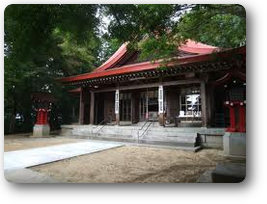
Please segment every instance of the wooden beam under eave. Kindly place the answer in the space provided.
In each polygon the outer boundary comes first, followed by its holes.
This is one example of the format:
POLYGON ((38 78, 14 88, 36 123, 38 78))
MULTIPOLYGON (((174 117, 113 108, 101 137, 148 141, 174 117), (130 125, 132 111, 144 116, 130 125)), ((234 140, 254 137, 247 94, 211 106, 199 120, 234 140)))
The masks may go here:
MULTIPOLYGON (((194 78, 194 79, 181 80, 165 82, 160 83, 160 82, 144 84, 137 85, 121 86, 120 87, 120 91, 125 90, 141 89, 148 88, 154 88, 160 86, 158 85, 168 86, 179 85, 192 84, 197 83, 201 83, 201 81, 203 80, 194 78)), ((96 93, 107 92, 114 91, 117 89, 114 87, 112 88, 108 88, 100 90, 95 91, 96 93)))

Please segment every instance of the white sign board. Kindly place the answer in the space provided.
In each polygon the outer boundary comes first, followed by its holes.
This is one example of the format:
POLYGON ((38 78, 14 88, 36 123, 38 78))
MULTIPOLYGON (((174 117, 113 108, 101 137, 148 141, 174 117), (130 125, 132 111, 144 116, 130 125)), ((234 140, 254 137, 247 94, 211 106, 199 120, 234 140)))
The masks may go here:
POLYGON ((116 90, 115 95, 115 114, 119 114, 119 90, 116 90))
POLYGON ((161 86, 163 85, 159 86, 158 93, 158 101, 159 113, 163 113, 164 112, 164 108, 162 107, 164 107, 163 100, 163 86, 161 86))

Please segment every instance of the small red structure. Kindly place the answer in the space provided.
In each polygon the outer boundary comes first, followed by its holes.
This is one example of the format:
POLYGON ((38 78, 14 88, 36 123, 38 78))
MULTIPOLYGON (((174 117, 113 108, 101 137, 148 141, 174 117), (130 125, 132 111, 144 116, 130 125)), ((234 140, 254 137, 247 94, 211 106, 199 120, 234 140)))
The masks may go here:
POLYGON ((51 110, 47 109, 41 109, 41 108, 37 110, 37 119, 36 124, 41 125, 47 125, 48 123, 48 112, 51 110))
POLYGON ((52 94, 48 93, 35 93, 33 94, 32 95, 32 100, 36 108, 35 110, 37 113, 36 119, 36 123, 34 124, 41 125, 47 125, 48 123, 48 112, 52 111, 50 109, 51 104, 56 102, 57 101, 52 94))
POLYGON ((56 101, 56 99, 49 93, 34 93, 36 94, 32 94, 32 100, 36 108, 35 110, 37 114, 36 117, 36 122, 33 128, 33 137, 42 137, 49 136, 50 134, 50 126, 48 122, 48 114, 51 110, 50 109, 52 103, 56 101))
POLYGON ((228 127, 226 131, 229 132, 246 132, 245 118, 245 107, 246 101, 226 101, 224 105, 230 109, 230 127, 228 127))

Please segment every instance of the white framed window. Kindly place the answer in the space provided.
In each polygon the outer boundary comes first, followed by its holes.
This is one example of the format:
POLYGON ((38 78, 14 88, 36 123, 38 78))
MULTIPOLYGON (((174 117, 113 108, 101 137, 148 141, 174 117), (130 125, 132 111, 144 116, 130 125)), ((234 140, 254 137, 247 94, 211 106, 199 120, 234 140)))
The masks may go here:
POLYGON ((179 117, 183 119, 182 120, 190 121, 201 120, 201 100, 200 89, 199 87, 196 87, 192 88, 188 88, 184 89, 181 91, 180 100, 180 108, 179 117))

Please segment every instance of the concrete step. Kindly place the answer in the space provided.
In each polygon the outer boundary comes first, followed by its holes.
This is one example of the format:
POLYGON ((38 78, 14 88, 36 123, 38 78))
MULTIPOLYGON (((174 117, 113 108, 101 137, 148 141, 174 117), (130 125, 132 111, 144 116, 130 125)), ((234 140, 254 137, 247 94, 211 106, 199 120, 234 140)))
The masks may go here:
POLYGON ((144 139, 157 140, 162 140, 175 141, 179 140, 184 141, 195 141, 197 137, 198 136, 160 136, 150 135, 148 134, 143 137, 144 139))
POLYGON ((186 132, 190 133, 212 134, 219 134, 223 135, 225 131, 225 128, 210 128, 192 127, 183 128, 181 127, 161 127, 163 126, 155 127, 151 126, 149 130, 154 131, 158 131, 175 132, 186 132))
POLYGON ((191 151, 195 152, 199 151, 202 147, 201 146, 193 147, 178 146, 170 145, 172 146, 166 145, 155 144, 143 143, 139 143, 135 145, 139 146, 148 147, 158 148, 173 149, 180 150, 191 151))
POLYGON ((101 134, 100 133, 92 135, 92 137, 98 137, 113 138, 129 138, 131 139, 136 138, 132 135, 128 134, 129 135, 125 134, 124 135, 112 134, 101 134))
POLYGON ((123 135, 121 136, 126 135, 137 135, 137 131, 133 130, 101 130, 97 132, 96 133, 96 134, 103 135, 123 135))
POLYGON ((138 128, 126 128, 116 127, 104 126, 99 126, 95 128, 90 127, 84 128, 75 128, 70 132, 74 135, 92 135, 96 134, 101 135, 119 135, 123 136, 132 135, 136 135, 138 130, 138 128))
POLYGON ((207 128, 205 129, 204 127, 203 129, 199 129, 201 130, 197 133, 205 134, 209 134, 212 135, 210 134, 219 135, 224 135, 226 128, 207 128))
POLYGON ((165 146, 169 146, 186 147, 195 147, 200 146, 198 145, 194 142, 187 142, 177 141, 173 142, 175 141, 158 140, 153 140, 139 139, 139 143, 144 144, 160 145, 165 146))
POLYGON ((74 135, 70 136, 70 138, 81 139, 99 140, 111 141, 126 142, 132 142, 130 143, 136 142, 136 139, 131 136, 127 137, 115 137, 111 135, 107 136, 98 135, 100 136, 92 135, 74 135))
POLYGON ((103 129, 114 129, 129 130, 137 130, 141 128, 141 125, 140 127, 138 126, 117 126, 119 125, 111 126, 105 125, 103 129))
POLYGON ((92 135, 92 131, 88 130, 75 130, 75 129, 71 131, 71 134, 74 135, 92 135))
POLYGON ((197 133, 195 132, 185 132, 169 131, 157 131, 149 129, 147 132, 147 135, 161 136, 165 136, 165 137, 169 136, 176 137, 196 137, 197 135, 197 133))
POLYGON ((107 138, 121 138, 126 139, 124 138, 132 139, 136 138, 135 136, 128 134, 130 135, 124 134, 125 135, 111 134, 98 134, 100 133, 94 134, 83 134, 79 133, 81 134, 73 134, 74 137, 81 137, 79 138, 85 137, 96 138, 100 137, 107 138))
POLYGON ((201 131, 201 128, 195 128, 193 127, 189 128, 173 127, 161 127, 163 126, 155 127, 151 126, 150 129, 150 130, 157 131, 175 132, 197 132, 201 131))

